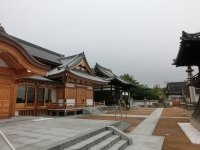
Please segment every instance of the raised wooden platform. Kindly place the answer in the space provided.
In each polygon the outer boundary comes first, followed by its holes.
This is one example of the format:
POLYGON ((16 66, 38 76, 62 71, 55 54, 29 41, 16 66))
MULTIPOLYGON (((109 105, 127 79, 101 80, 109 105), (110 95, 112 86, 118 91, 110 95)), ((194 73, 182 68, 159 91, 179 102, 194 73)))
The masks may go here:
POLYGON ((61 108, 57 108, 59 109, 48 109, 48 113, 51 117, 53 114, 54 113, 56 113, 56 116, 61 116, 60 113, 61 111, 63 114, 63 116, 67 116, 69 114, 67 113, 73 112, 74 114, 75 115, 76 115, 78 111, 82 111, 82 108, 65 108, 67 109, 61 108))

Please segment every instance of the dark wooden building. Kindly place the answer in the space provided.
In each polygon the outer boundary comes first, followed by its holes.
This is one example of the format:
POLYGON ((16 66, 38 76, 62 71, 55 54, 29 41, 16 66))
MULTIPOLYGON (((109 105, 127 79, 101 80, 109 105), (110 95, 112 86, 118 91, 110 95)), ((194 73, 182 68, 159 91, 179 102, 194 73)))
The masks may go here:
MULTIPOLYGON (((191 71, 190 66, 196 66, 199 68, 199 72, 191 78, 190 79, 189 84, 187 85, 192 86, 199 88, 200 86, 200 58, 199 60, 200 54, 200 32, 198 33, 191 34, 183 31, 182 34, 181 38, 180 47, 178 54, 173 64, 177 67, 185 66, 189 68, 187 69, 191 71)), ((200 100, 198 100, 198 101, 193 114, 192 115, 190 119, 191 124, 197 129, 200 131, 200 100)), ((188 73, 188 76, 192 75, 188 73)))
POLYGON ((105 101, 106 105, 112 105, 117 103, 120 98, 123 94, 123 93, 127 95, 129 93, 129 89, 132 87, 134 87, 134 85, 128 82, 123 80, 113 73, 111 69, 108 69, 99 65, 100 64, 96 63, 94 70, 95 75, 100 78, 104 80, 108 81, 108 85, 96 86, 94 88, 94 101, 96 102, 105 101))

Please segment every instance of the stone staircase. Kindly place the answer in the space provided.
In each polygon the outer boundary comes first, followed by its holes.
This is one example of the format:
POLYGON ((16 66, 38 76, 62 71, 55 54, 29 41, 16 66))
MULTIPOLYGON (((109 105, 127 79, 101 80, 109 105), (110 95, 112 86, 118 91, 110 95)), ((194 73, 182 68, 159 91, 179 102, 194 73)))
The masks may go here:
POLYGON ((91 115, 96 115, 104 113, 103 112, 103 110, 101 108, 97 107, 88 107, 87 110, 89 111, 91 115))
POLYGON ((101 130, 101 131, 93 133, 90 133, 90 136, 86 138, 81 138, 80 140, 76 140, 77 142, 63 149, 64 150, 124 150, 127 146, 132 144, 132 139, 126 136, 123 132, 116 128, 112 126, 108 126, 101 130))

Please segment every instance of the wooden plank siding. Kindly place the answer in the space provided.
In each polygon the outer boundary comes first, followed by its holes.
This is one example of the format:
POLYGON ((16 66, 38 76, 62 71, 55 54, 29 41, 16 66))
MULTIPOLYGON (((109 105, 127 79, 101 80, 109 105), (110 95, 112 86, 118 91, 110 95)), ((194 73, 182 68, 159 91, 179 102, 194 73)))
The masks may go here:
POLYGON ((9 118, 11 115, 11 102, 12 90, 12 86, 6 85, 2 86, 2 85, 1 83, 0 90, 0 118, 9 118))
POLYGON ((65 99, 76 99, 76 88, 71 87, 67 87, 66 89, 65 87, 65 99))
POLYGON ((86 88, 82 87, 77 87, 77 94, 76 105, 82 104, 86 105, 86 96, 87 92, 86 94, 86 88), (83 102, 83 100, 84 100, 84 101, 83 102))
POLYGON ((87 89, 87 99, 93 99, 93 90, 91 90, 87 89))
POLYGON ((63 88, 58 88, 57 91, 57 99, 63 99, 63 88))
POLYGON ((12 114, 12 107, 13 91, 14 79, 15 75, 13 69, 5 68, 0 67, 0 118, 10 118, 12 114))

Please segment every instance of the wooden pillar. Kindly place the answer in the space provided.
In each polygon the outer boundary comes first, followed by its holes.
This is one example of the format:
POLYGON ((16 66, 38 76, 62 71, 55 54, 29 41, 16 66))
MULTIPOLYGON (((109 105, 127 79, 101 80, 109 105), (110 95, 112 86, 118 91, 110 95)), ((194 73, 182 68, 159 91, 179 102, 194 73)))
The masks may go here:
POLYGON ((17 93, 17 84, 14 84, 13 87, 13 92, 12 96, 13 94, 12 98, 12 102, 11 107, 12 105, 12 112, 11 116, 15 116, 16 105, 17 93))
POLYGON ((106 99, 104 99, 103 86, 101 86, 101 94, 103 99, 99 100, 101 101, 104 101, 106 99))
POLYGON ((66 100, 65 96, 65 92, 66 94, 65 89, 67 80, 67 76, 65 74, 63 77, 64 86, 63 89, 63 107, 65 103, 65 98, 66 100))
POLYGON ((35 93, 36 94, 35 97, 35 105, 34 112, 34 116, 37 116, 37 106, 38 100, 38 96, 39 86, 41 86, 36 84, 35 93))

